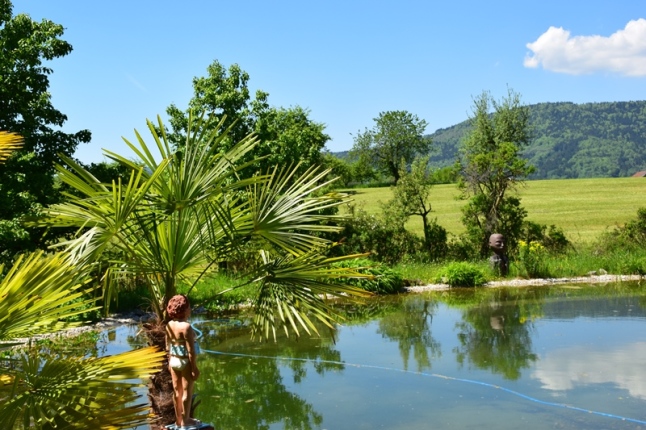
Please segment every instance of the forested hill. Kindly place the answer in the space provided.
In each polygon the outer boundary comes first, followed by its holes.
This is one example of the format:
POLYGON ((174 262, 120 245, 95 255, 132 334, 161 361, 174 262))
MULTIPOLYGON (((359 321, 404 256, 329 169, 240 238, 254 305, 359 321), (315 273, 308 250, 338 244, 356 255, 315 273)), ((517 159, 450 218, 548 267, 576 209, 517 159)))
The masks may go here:
MULTIPOLYGON (((646 170, 646 101, 575 104, 567 102, 559 103, 543 103, 529 106, 534 138, 524 154, 536 168, 536 172, 531 178, 572 178, 595 177, 616 177, 629 176, 640 170, 646 170)), ((431 135, 434 143, 432 162, 434 166, 439 167, 454 163, 460 141, 469 128, 469 122, 465 121, 454 126, 438 130, 431 135)))

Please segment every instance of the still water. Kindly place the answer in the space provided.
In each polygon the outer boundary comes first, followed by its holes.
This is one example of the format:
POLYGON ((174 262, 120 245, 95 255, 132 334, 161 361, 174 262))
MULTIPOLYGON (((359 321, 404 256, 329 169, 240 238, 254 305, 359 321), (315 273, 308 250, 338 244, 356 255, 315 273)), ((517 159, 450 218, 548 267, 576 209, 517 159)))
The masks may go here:
MULTIPOLYGON (((621 285, 544 287, 524 289, 471 289, 373 299, 362 306, 344 305, 339 307, 346 319, 334 335, 321 330, 321 338, 280 339, 276 342, 262 343, 251 341, 243 319, 204 320, 196 325, 204 332, 198 364, 202 373, 196 387, 201 403, 196 416, 220 429, 547 429, 646 429, 646 288, 626 283, 621 285)), ((104 348, 110 353, 130 349, 139 342, 135 336, 136 328, 122 327, 112 332, 104 348)))

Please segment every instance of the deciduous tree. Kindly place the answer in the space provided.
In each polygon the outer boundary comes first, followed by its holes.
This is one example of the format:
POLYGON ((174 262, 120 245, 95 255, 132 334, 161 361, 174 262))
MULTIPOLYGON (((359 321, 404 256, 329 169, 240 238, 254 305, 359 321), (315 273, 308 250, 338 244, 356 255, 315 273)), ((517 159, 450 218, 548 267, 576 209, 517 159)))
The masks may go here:
POLYGON ((472 241, 477 247, 482 257, 488 253, 488 238, 493 232, 504 234, 512 247, 520 233, 526 212, 520 203, 520 199, 510 194, 533 171, 533 167, 521 155, 522 149, 526 147, 530 140, 529 111, 527 107, 522 105, 519 94, 510 89, 506 97, 500 102, 495 101, 488 92, 484 92, 474 100, 472 123, 472 129, 462 145, 458 167, 461 174, 461 186, 464 198, 469 198, 469 202, 463 210, 463 222, 472 241))
POLYGON ((424 236, 424 246, 430 259, 434 260, 443 257, 446 252, 447 231, 429 218, 432 208, 431 202, 432 174, 428 167, 430 156, 417 156, 411 166, 410 171, 407 170, 405 165, 401 165, 399 182, 393 188, 393 198, 389 203, 391 210, 386 212, 398 211, 407 217, 415 215, 422 217, 424 236))
POLYGON ((0 129, 20 134, 24 139, 24 146, 12 155, 0 168, 0 259, 9 260, 18 252, 42 246, 43 238, 42 231, 24 228, 18 220, 24 215, 38 213, 43 206, 57 202, 61 197, 54 185, 54 165, 59 159, 57 154, 62 153, 71 156, 80 142, 90 142, 90 133, 87 129, 74 133, 65 133, 59 129, 68 118, 53 106, 49 92, 50 61, 68 54, 72 51, 72 45, 61 39, 64 27, 49 20, 34 21, 27 15, 21 14, 14 16, 11 1, 0 0, 0 129))
POLYGON ((266 172, 268 168, 278 165, 284 166, 300 163, 300 173, 320 161, 320 152, 330 138, 324 131, 325 125, 312 120, 309 116, 309 111, 298 106, 287 108, 269 106, 268 93, 257 89, 253 100, 248 85, 249 75, 236 64, 232 65, 227 69, 216 60, 207 69, 207 76, 193 78, 194 93, 187 109, 183 110, 172 104, 167 108, 171 127, 168 139, 179 148, 185 144, 189 112, 204 112, 214 117, 215 125, 222 119, 224 127, 228 129, 227 138, 221 141, 219 151, 224 152, 253 132, 258 136, 260 142, 242 161, 256 160, 246 169, 245 176, 258 172, 266 172))
POLYGON ((399 170, 402 159, 407 166, 412 162, 416 155, 421 154, 425 155, 430 149, 432 141, 423 134, 427 125, 426 121, 407 111, 388 111, 380 113, 374 120, 376 124, 372 129, 366 129, 355 136, 352 152, 361 160, 375 166, 385 175, 394 177, 395 184, 399 181, 400 175, 399 170))

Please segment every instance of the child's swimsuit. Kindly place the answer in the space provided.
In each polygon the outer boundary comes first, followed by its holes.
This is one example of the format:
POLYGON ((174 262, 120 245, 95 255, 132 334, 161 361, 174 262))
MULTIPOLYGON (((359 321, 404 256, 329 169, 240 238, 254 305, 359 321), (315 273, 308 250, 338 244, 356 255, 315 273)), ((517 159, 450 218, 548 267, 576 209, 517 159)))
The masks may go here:
POLYGON ((169 354, 170 355, 169 364, 172 369, 180 371, 184 369, 188 365, 189 361, 188 356, 188 352, 185 344, 171 344, 169 354))

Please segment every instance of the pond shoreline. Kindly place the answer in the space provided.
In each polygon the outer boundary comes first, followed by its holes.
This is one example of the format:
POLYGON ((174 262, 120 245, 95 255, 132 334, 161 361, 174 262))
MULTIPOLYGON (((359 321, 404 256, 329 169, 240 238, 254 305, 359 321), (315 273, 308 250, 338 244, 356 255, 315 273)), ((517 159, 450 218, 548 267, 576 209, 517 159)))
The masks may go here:
MULTIPOLYGON (((562 278, 558 278, 514 279, 489 282, 482 286, 486 288, 509 287, 546 286, 574 283, 609 283, 633 281, 638 281, 646 279, 646 276, 636 275, 612 275, 606 274, 604 275, 593 275, 580 277, 562 278)), ((404 292, 412 293, 416 293, 428 291, 438 291, 447 290, 458 287, 452 287, 447 284, 429 284, 420 286, 410 286, 402 288, 404 292)))
MULTIPOLYGON (((535 279, 514 279, 488 282, 481 287, 487 288, 510 287, 545 286, 580 283, 608 283, 634 281, 646 280, 646 276, 634 275, 607 275, 592 275, 583 277, 535 279)), ((34 336, 31 340, 60 337, 72 337, 88 331, 98 331, 123 325, 132 325, 150 321, 156 318, 154 314, 138 310, 120 314, 113 314, 95 323, 66 329, 52 333, 34 336)), ((409 286, 402 288, 403 293, 420 293, 428 291, 442 291, 452 289, 448 284, 426 284, 428 285, 409 286)), ((18 342, 26 343, 30 340, 25 338, 14 340, 18 342)))

